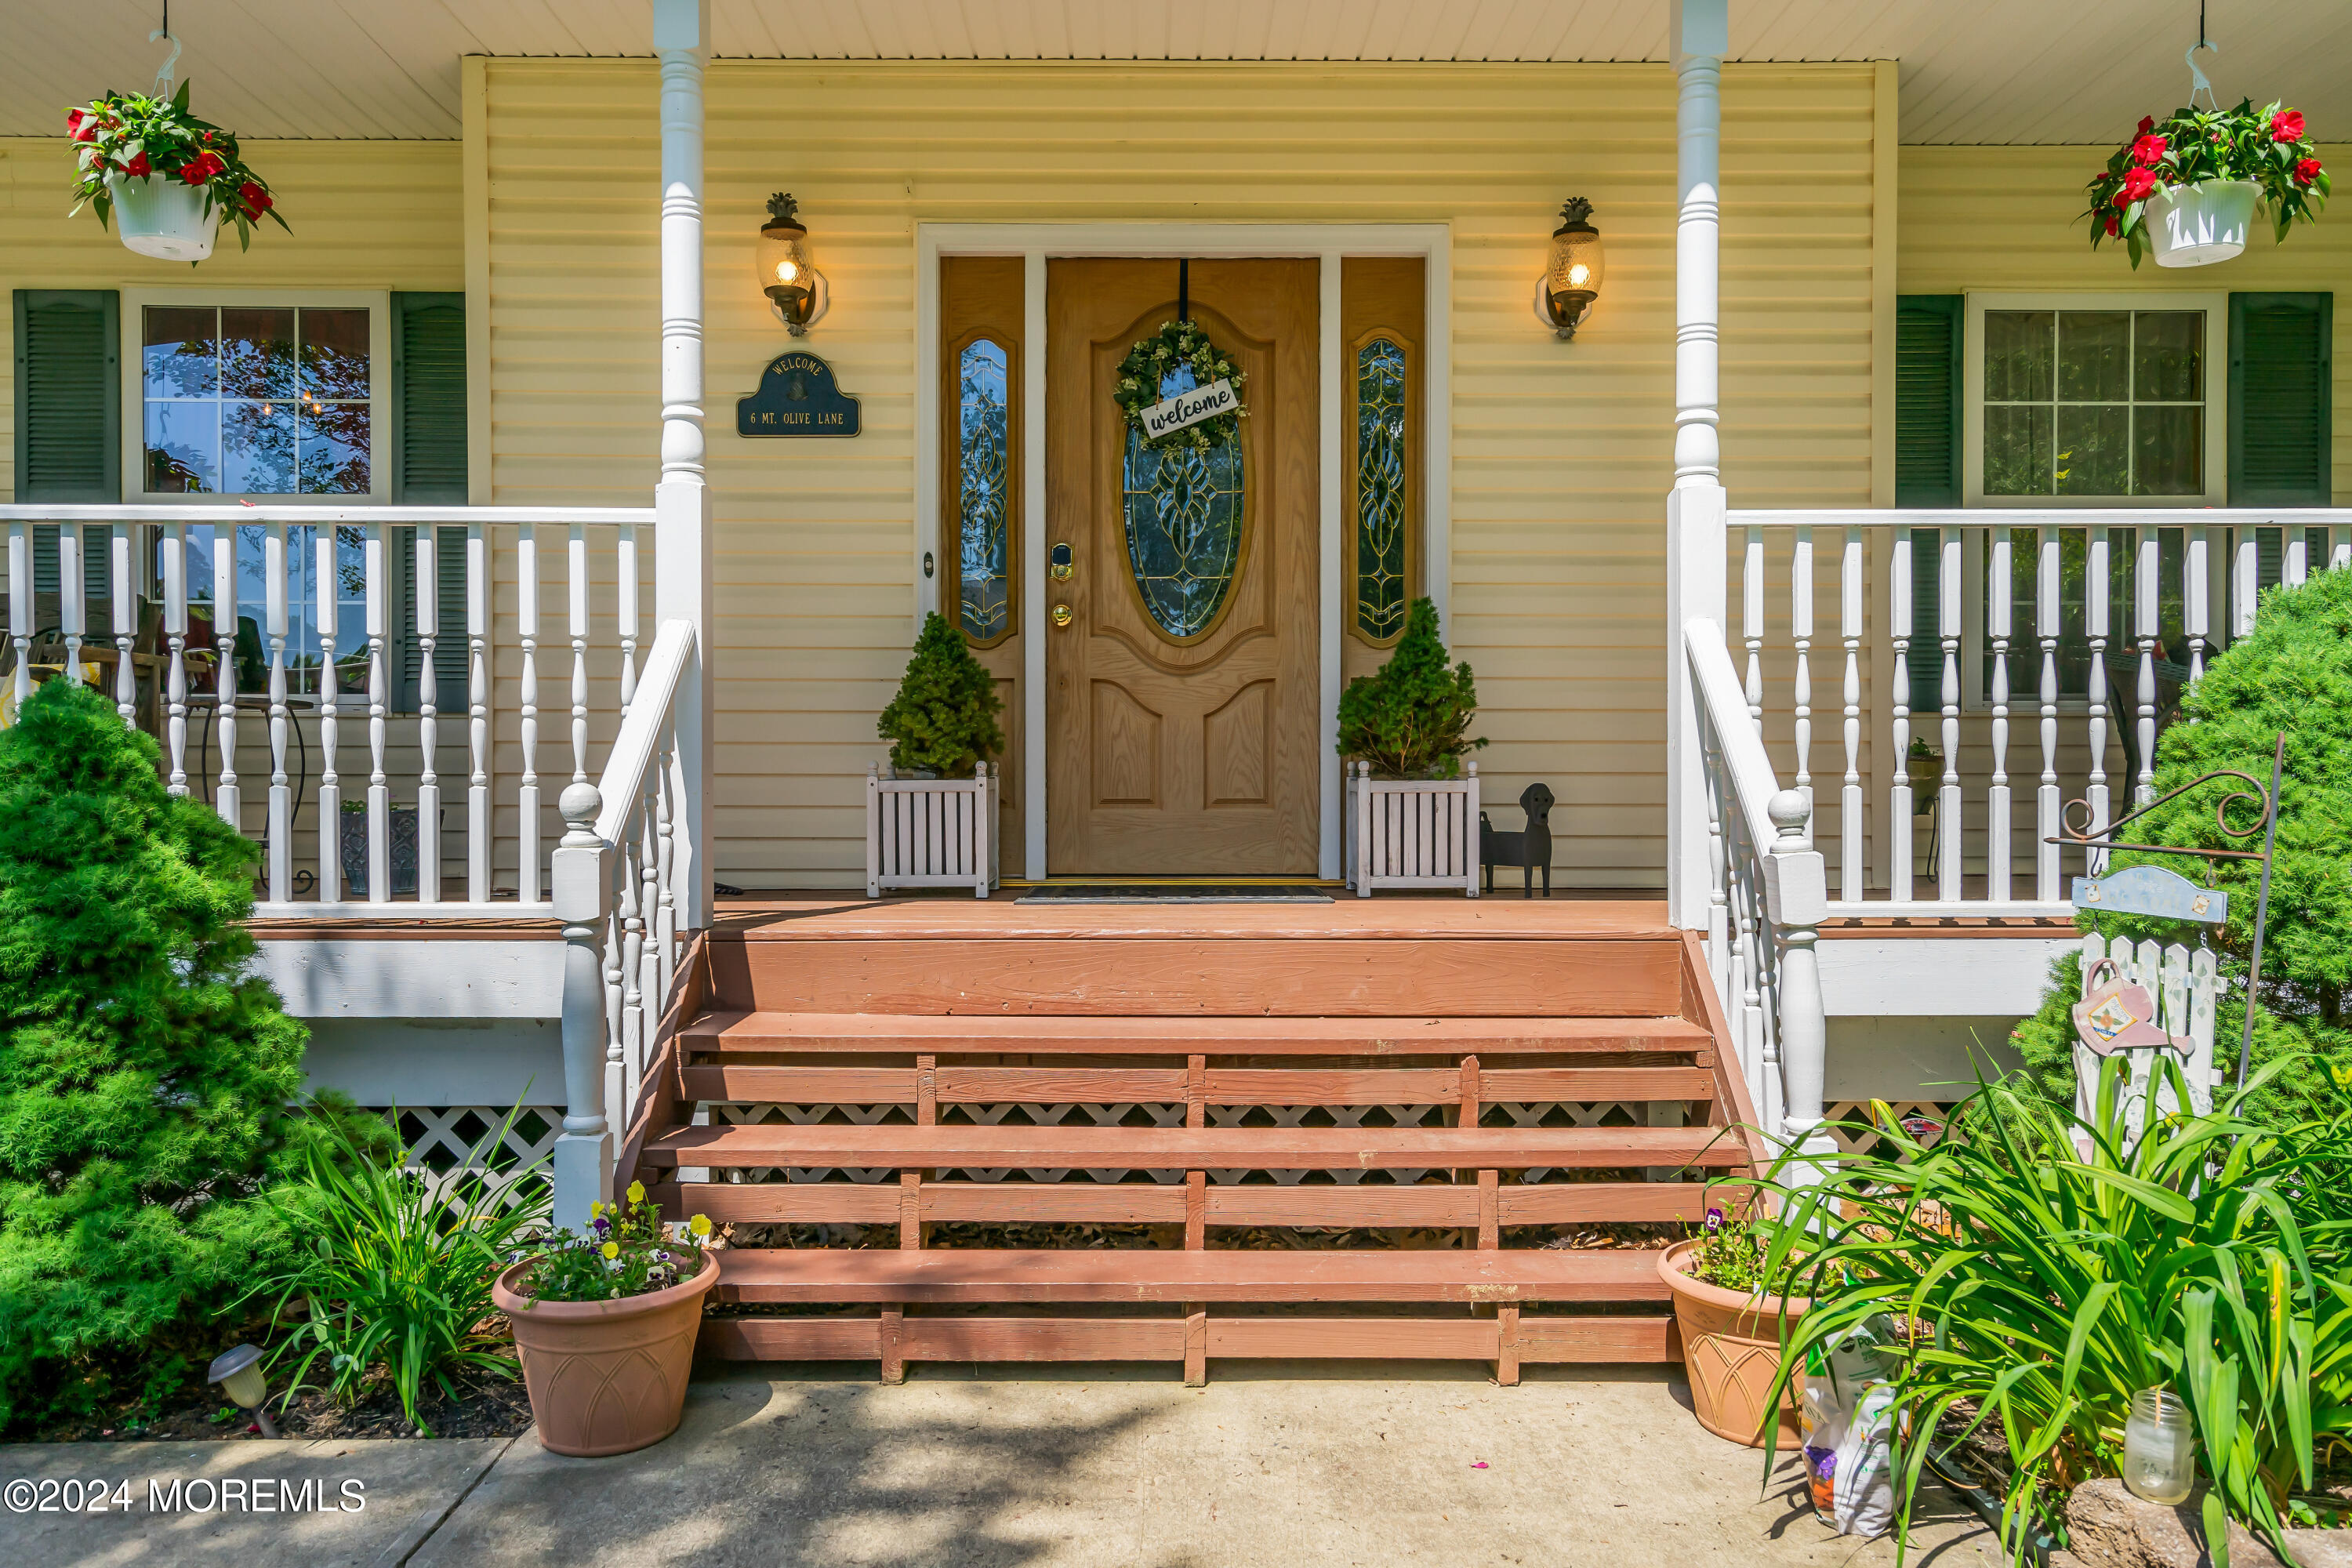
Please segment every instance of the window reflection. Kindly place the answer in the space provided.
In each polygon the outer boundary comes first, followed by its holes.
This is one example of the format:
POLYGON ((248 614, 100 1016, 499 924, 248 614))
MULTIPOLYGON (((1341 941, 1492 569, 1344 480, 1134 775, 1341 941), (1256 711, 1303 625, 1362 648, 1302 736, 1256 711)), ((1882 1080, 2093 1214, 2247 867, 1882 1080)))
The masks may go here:
POLYGON ((149 493, 363 495, 372 489, 372 378, 367 310, 223 307, 149 307, 144 312, 142 357, 145 490, 149 493))
POLYGON ((988 642, 1005 633, 1010 624, 1008 420, 1009 416, 1008 355, 1003 346, 982 338, 964 347, 959 363, 959 616, 961 628, 972 641, 988 642))

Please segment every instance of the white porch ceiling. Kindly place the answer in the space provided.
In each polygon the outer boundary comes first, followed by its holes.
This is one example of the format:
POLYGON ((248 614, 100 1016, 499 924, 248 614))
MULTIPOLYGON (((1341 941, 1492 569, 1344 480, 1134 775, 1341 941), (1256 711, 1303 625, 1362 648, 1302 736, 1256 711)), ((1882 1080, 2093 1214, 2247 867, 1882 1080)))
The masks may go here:
MULTIPOLYGON (((1548 62, 1664 59, 1668 0, 713 0, 716 52, 731 57, 863 59, 1360 60, 1548 62)), ((1750 61, 1896 59, 1902 62, 1902 140, 1916 143, 2108 143, 2119 139, 2141 113, 2168 110, 2187 96, 2181 53, 2196 36, 2197 0, 1730 0, 1733 55, 1750 61)), ((185 47, 179 74, 198 83, 198 111, 250 137, 454 138, 460 134, 460 58, 466 55, 625 56, 649 53, 650 0, 179 0, 173 22, 185 47)), ((63 110, 108 88, 145 86, 162 53, 146 37, 157 25, 161 0, 0 0, 0 135, 49 135, 61 129, 63 110)), ((2209 0, 2209 30, 2223 47, 2208 68, 2221 96, 2282 97, 2304 109, 2322 137, 2352 140, 2352 0, 2209 0)))

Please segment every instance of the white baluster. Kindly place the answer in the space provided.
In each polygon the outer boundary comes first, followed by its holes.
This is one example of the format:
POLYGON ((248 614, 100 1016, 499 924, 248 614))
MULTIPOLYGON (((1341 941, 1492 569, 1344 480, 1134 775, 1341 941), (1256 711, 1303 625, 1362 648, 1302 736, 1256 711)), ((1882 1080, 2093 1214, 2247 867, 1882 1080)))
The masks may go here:
POLYGON ((415 634, 418 657, 417 729, 420 755, 417 814, 417 898, 422 904, 440 902, 440 791, 436 769, 438 711, 436 654, 439 633, 438 529, 427 524, 414 529, 413 596, 415 608, 415 634))
POLYGON ((2341 570, 2352 566, 2352 529, 2333 526, 2329 531, 2329 566, 2331 570, 2341 570))
POLYGON ((337 658, 340 632, 340 530, 335 524, 320 523, 314 530, 314 598, 320 648, 320 733, 321 769, 317 802, 318 897, 322 903, 340 902, 344 895, 341 850, 342 819, 338 757, 341 672, 337 658))
POLYGON ((2134 571, 2134 630, 2138 647, 2137 738, 2140 762, 2133 795, 2136 804, 2144 804, 2153 798, 2157 689, 2155 660, 2160 632, 2160 563, 2158 530, 2151 525, 2138 528, 2134 571))
POLYGON ((1803 524, 1795 529, 1790 583, 1791 633, 1795 657, 1792 694, 1795 759, 1794 786, 1809 805, 1805 833, 1811 835, 1811 809, 1814 796, 1809 761, 1811 734, 1811 691, 1810 649, 1814 632, 1814 546, 1811 524, 1803 524))
POLYGON ((620 690, 620 716, 625 721, 635 696, 637 672, 636 658, 640 631, 639 606, 639 568, 635 524, 620 524, 616 546, 616 619, 621 649, 620 690))
POLYGON ((618 860, 623 886, 619 889, 621 937, 618 952, 622 1028, 620 1037, 623 1096, 616 1101, 622 1110, 624 1129, 634 1108, 635 1086, 650 1032, 646 1026, 643 969, 646 929, 643 855, 643 805, 639 804, 624 825, 618 860))
POLYGON ((235 765, 237 733, 235 649, 238 626, 236 525, 224 522, 213 526, 213 609, 216 661, 215 682, 217 731, 221 755, 215 798, 216 810, 223 819, 241 832, 241 794, 235 765))
POLYGON ((1841 634, 1844 653, 1843 697, 1843 734, 1845 762, 1841 791, 1841 899, 1859 902, 1864 895, 1864 795, 1859 766, 1862 734, 1862 687, 1860 653, 1864 626, 1866 584, 1864 534, 1859 526, 1848 526, 1841 569, 1841 634))
MULTIPOLYGON (((2089 645, 2087 741, 2090 769, 2086 795, 2093 837, 2100 836, 2110 819, 2109 795, 2105 765, 2106 745, 2107 690, 2105 653, 2110 632, 2110 539, 2108 528, 2097 525, 2089 530, 2084 578, 2086 634, 2089 645)), ((2087 853, 2086 873, 2096 876, 2103 870, 2106 858, 2095 852, 2087 853)))
POLYGON ((1766 572, 1763 529, 1757 524, 1748 528, 1742 574, 1742 605, 1743 634, 1747 653, 1745 689, 1751 721, 1761 735, 1764 689, 1760 654, 1764 637, 1766 572))
MULTIPOLYGON (((13 650, 12 702, 19 711, 32 693, 29 657, 34 615, 34 583, 31 526, 23 521, 11 521, 8 525, 9 632, 13 650)), ((184 779, 176 793, 184 793, 184 779)))
POLYGON ((268 805, 268 880, 271 902, 285 902, 291 898, 291 838, 293 806, 291 786, 286 766, 289 716, 285 655, 289 622, 288 598, 288 525, 278 521, 263 528, 265 616, 268 651, 268 733, 271 764, 268 805))
POLYGON ((118 712, 126 724, 137 725, 137 686, 134 658, 139 598, 134 587, 132 563, 136 525, 116 524, 110 530, 110 605, 117 654, 116 695, 118 712))
POLYGON ((1726 784, 1717 732, 1710 718, 1703 711, 1699 716, 1699 734, 1704 747, 1709 890, 1706 936, 1709 973, 1718 985, 1718 997, 1727 1015, 1732 1005, 1729 890, 1726 808, 1726 784))
POLYGON ((675 720, 665 716, 659 743, 656 781, 656 868, 658 952, 662 969, 656 994, 666 1000, 678 955, 675 883, 675 816, 676 785, 672 770, 677 764, 675 720))
POLYGON ((2308 531, 2300 527, 2283 528, 2282 584, 2287 586, 2303 586, 2309 576, 2308 531))
POLYGON ((2231 638, 2232 642, 2252 633, 2259 591, 2258 531, 2249 526, 2234 529, 2234 548, 2230 586, 2231 638))
POLYGON ((588 729, 588 692, 587 639, 590 628, 590 575, 584 526, 576 522, 571 525, 567 554, 568 584, 568 626, 572 655, 571 690, 571 734, 574 763, 573 782, 587 782, 588 729))
POLYGON ((1906 902, 1914 900, 1913 857, 1916 826, 1908 768, 1910 743, 1910 669, 1907 654, 1913 632, 1913 575, 1915 563, 1910 528, 1895 526, 1889 559, 1889 626, 1895 665, 1891 683, 1891 735, 1893 753, 1888 833, 1888 889, 1891 900, 1906 902))
POLYGON ((489 622, 489 579, 486 525, 477 521, 467 525, 466 575, 468 691, 467 900, 479 905, 489 900, 490 889, 489 689, 487 642, 489 622))
POLYGON ((58 563, 60 621, 65 647, 65 679, 73 686, 83 682, 81 651, 86 627, 86 582, 83 556, 85 542, 79 524, 66 524, 58 527, 58 563))
POLYGON ((2189 681, 2201 679, 2210 624, 2210 528, 2200 524, 2188 529, 2184 563, 2184 620, 2189 655, 2189 681))
POLYGON ((520 663, 519 702, 519 727, 521 765, 519 791, 518 889, 520 902, 541 902, 541 889, 540 851, 541 802, 536 763, 539 741, 538 668, 537 657, 540 608, 540 582, 535 522, 520 524, 518 542, 518 620, 520 663))
POLYGON ((2053 902, 2060 897, 2061 850, 2053 840, 2060 831, 2062 805, 2057 764, 2059 698, 2056 651, 2062 630, 2062 536, 2058 529, 2044 527, 2036 530, 2035 630, 2041 651, 2039 714, 2042 764, 2036 793, 2036 899, 2053 902))
POLYGON ((1992 646, 1990 744, 1992 770, 1988 795, 1987 899, 1994 902, 2007 901, 2011 896, 2011 793, 2006 768, 2011 693, 2009 654, 2013 629, 2013 534, 2011 529, 1997 526, 1989 532, 1989 637, 1992 646))
MULTIPOLYGON (((171 795, 184 796, 190 793, 185 767, 188 710, 185 654, 187 629, 187 559, 186 525, 175 522, 166 525, 163 542, 164 631, 167 644, 166 700, 167 704, 166 747, 169 772, 167 788, 171 795)), ((21 657, 17 665, 20 680, 25 673, 21 657)))
POLYGON ((1937 898, 1948 902, 1962 898, 1964 810, 1958 763, 1959 755, 1959 696, 1958 651, 1962 630, 1962 533, 1958 528, 1942 529, 1938 556, 1938 611, 1942 661, 1941 689, 1941 731, 1944 768, 1938 795, 1938 833, 1937 898))
POLYGON ((604 863, 611 879, 606 895, 611 907, 604 923, 601 958, 604 967, 607 1037, 605 1064, 606 1103, 616 1124, 625 1131, 629 1114, 625 1068, 625 1033, 624 965, 625 906, 634 893, 636 880, 630 868, 630 837, 625 822, 617 845, 608 849, 604 863))
POLYGON ((384 525, 372 522, 365 525, 364 566, 366 633, 369 657, 369 724, 370 773, 367 794, 367 901, 380 903, 389 901, 391 882, 390 800, 385 771, 389 694, 386 664, 388 588, 386 574, 384 525))
POLYGON ((650 1051, 667 990, 660 975, 659 888, 657 817, 661 790, 657 776, 648 776, 635 825, 637 868, 641 883, 638 902, 642 940, 630 971, 645 1004, 634 1071, 641 1070, 650 1051))

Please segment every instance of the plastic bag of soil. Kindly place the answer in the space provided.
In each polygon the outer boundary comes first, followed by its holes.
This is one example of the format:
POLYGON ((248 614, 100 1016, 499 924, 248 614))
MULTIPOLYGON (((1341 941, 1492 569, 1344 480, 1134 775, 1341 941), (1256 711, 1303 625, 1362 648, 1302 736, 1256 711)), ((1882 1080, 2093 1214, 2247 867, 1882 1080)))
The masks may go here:
POLYGON ((1808 1351, 1801 1405, 1801 1443, 1811 1498, 1818 1518, 1840 1534, 1872 1538, 1887 1532, 1895 1513, 1892 1460, 1894 1393, 1888 1340, 1865 1326, 1827 1347, 1816 1346, 1808 1351))

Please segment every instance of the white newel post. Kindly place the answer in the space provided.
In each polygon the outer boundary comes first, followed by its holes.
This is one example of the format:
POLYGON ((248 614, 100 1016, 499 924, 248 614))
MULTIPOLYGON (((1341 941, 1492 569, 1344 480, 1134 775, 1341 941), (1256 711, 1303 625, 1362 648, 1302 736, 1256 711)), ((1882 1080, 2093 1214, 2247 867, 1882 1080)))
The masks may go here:
POLYGON ((662 324, 660 475, 656 489, 656 620, 687 619, 694 630, 692 655, 675 700, 674 882, 677 929, 697 930, 709 925, 713 873, 707 782, 712 773, 712 730, 708 712, 712 641, 711 510, 705 476, 703 305, 704 62, 709 45, 709 0, 654 0, 654 43, 659 62, 662 182, 660 232, 662 324))
POLYGON ((1825 858, 1811 844, 1810 802, 1797 790, 1775 793, 1767 809, 1778 835, 1765 861, 1767 907, 1780 941, 1779 1035, 1784 1110, 1780 1132, 1791 1155, 1782 1178, 1796 1185, 1817 1185, 1838 1152, 1824 1127, 1825 1017, 1817 951, 1818 927, 1828 912, 1825 858))
POLYGON ((562 1039, 566 1100, 562 1127, 552 1154, 553 1218, 560 1227, 577 1229, 586 1226, 590 1202, 610 1197, 614 1152, 606 1112, 607 1035, 603 945, 610 888, 604 863, 604 845, 593 827, 603 803, 594 784, 575 783, 563 788, 558 805, 567 830, 551 858, 551 902, 562 927, 563 949, 562 1039))
POLYGON ((1676 306, 1675 485, 1668 499, 1668 826, 1670 919, 1678 929, 1705 930, 1710 900, 1706 761, 1684 627, 1699 618, 1724 625, 1726 610, 1726 493, 1721 484, 1717 426, 1720 65, 1727 47, 1727 0, 1674 0, 1670 36, 1677 88, 1678 207, 1676 235, 1676 306))

